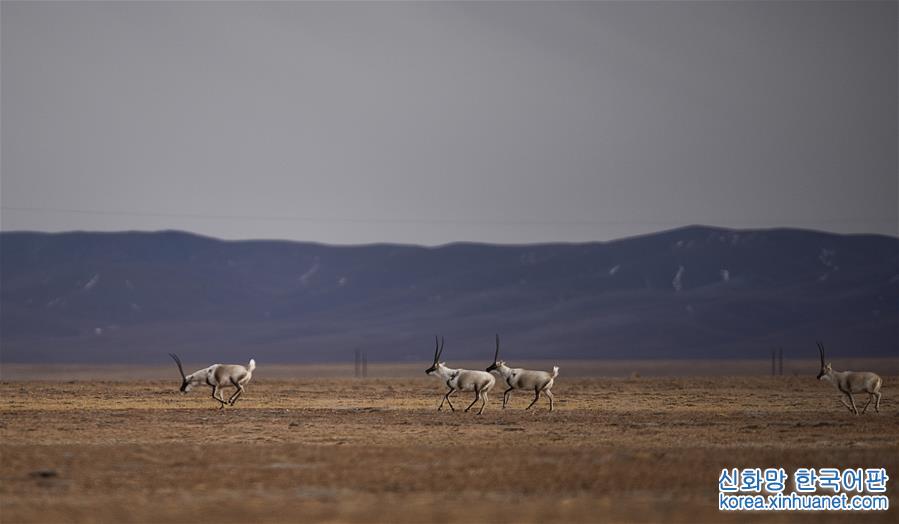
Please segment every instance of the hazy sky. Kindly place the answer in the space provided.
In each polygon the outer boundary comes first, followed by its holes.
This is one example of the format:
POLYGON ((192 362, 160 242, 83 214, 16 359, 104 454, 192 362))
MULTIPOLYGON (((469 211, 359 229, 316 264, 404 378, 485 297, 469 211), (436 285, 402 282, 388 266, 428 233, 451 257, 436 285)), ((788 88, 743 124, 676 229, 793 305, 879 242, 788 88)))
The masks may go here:
POLYGON ((738 227, 793 226, 837 231, 899 234, 897 2, 300 3, 2 2, 2 153, 2 230, 64 230, 183 229, 226 238, 282 238, 344 243, 385 241, 430 244, 461 240, 516 242, 601 240, 697 223, 738 227))

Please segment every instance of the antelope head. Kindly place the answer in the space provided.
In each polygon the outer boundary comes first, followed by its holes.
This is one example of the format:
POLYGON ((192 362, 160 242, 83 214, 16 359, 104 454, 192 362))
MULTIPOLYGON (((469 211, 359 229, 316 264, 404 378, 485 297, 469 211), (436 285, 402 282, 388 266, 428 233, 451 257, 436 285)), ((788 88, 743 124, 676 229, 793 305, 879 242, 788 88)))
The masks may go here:
POLYGON ((820 380, 826 376, 832 373, 832 368, 831 363, 825 361, 825 357, 823 345, 821 342, 817 342, 819 350, 820 358, 820 363, 821 367, 817 379, 820 380))
POLYGON ((485 370, 489 372, 496 370, 501 367, 505 365, 505 361, 498 360, 499 342, 499 338, 497 333, 496 338, 496 347, 494 359, 493 363, 485 370))
POLYGON ((177 355, 173 353, 169 353, 169 356, 174 360, 177 365, 182 379, 182 383, 180 387, 180 392, 183 394, 189 392, 193 385, 192 382, 192 376, 185 375, 183 371, 182 363, 177 355))
POLYGON ((443 341, 444 343, 442 336, 438 344, 436 335, 435 338, 435 344, 436 344, 433 363, 432 366, 425 370, 425 373, 429 375, 436 372, 439 367, 446 363, 438 362, 443 350, 443 341))

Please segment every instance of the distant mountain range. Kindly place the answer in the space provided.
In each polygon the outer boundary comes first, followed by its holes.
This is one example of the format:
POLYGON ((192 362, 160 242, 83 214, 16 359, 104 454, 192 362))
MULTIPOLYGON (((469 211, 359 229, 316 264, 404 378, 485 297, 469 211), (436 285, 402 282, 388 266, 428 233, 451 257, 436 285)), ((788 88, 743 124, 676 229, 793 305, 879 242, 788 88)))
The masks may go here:
POLYGON ((223 241, 180 232, 62 233, 0 232, 0 358, 5 362, 162 362, 170 350, 190 361, 243 361, 252 356, 261 362, 349 361, 355 348, 366 349, 371 360, 430 360, 434 333, 446 335, 445 360, 492 358, 494 333, 501 333, 506 358, 681 357, 766 357, 772 348, 783 347, 788 355, 815 355, 815 339, 823 340, 832 355, 899 356, 899 239, 885 236, 831 234, 800 230, 729 230, 706 227, 691 227, 602 243, 509 246, 459 243, 433 248, 397 245, 333 246, 287 241, 223 241))

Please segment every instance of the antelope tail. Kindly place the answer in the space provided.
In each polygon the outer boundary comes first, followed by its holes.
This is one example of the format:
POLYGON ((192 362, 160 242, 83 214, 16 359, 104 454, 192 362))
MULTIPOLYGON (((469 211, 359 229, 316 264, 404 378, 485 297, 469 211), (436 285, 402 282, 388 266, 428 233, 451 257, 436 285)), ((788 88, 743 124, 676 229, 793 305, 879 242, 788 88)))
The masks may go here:
POLYGON ((553 366, 553 371, 551 377, 553 379, 557 377, 558 376, 559 368, 558 366, 553 366))
POLYGON ((254 359, 250 359, 247 369, 251 372, 252 372, 255 370, 256 366, 255 360, 254 359))

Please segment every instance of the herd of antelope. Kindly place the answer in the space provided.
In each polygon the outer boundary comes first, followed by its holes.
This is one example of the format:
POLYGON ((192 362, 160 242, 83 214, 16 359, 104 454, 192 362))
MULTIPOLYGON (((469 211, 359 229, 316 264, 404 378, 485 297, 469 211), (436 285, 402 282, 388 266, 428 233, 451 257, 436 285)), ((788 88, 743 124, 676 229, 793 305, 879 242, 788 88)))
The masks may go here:
POLYGON ((558 374, 559 367, 554 365, 552 373, 518 368, 509 368, 504 361, 498 361, 499 336, 496 335, 496 349, 493 362, 485 371, 448 368, 440 359, 443 349, 443 342, 442 338, 436 346, 432 366, 425 370, 426 374, 438 377, 449 388, 438 408, 440 412, 445 401, 454 412, 455 410, 449 398, 456 391, 473 391, 475 395, 474 399, 464 411, 468 412, 480 399, 481 404, 478 414, 482 414, 487 402, 487 395, 494 385, 496 380, 492 372, 496 371, 502 378, 508 387, 503 396, 503 408, 505 408, 510 394, 516 388, 535 392, 535 398, 526 409, 530 409, 537 401, 542 393, 548 398, 551 412, 554 408, 553 397, 551 389, 558 374))
MULTIPOLYGON (((474 398, 464 411, 468 412, 477 402, 482 402, 477 413, 481 414, 486 406, 489 393, 496 383, 494 372, 504 381, 507 388, 503 394, 503 409, 505 409, 512 391, 517 389, 533 392, 535 397, 525 410, 529 409, 539 400, 541 393, 549 400, 549 411, 554 411, 554 398, 551 390, 560 367, 554 366, 552 372, 507 367, 505 361, 499 359, 499 338, 497 334, 493 363, 483 371, 449 368, 441 359, 444 341, 435 337, 435 350, 432 365, 424 371, 427 375, 438 377, 448 389, 436 410, 441 411, 445 402, 455 412, 450 397, 457 391, 474 392, 474 398)), ((220 403, 220 410, 226 405, 233 406, 244 391, 244 387, 251 379, 256 366, 255 361, 251 358, 247 366, 215 364, 186 375, 179 356, 169 353, 178 367, 182 382, 180 389, 182 394, 189 392, 193 387, 205 385, 211 387, 213 399, 220 403), (235 392, 226 400, 222 397, 222 388, 235 388, 235 392)), ((817 378, 822 381, 829 381, 841 394, 840 401, 852 413, 859 415, 853 394, 868 394, 868 400, 862 408, 861 414, 865 413, 869 405, 874 400, 874 410, 879 413, 882 381, 880 376, 872 372, 835 371, 830 362, 826 362, 823 344, 818 342, 821 368, 817 378)))

